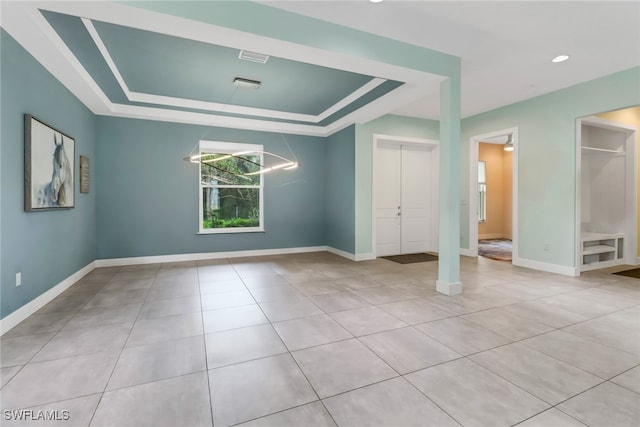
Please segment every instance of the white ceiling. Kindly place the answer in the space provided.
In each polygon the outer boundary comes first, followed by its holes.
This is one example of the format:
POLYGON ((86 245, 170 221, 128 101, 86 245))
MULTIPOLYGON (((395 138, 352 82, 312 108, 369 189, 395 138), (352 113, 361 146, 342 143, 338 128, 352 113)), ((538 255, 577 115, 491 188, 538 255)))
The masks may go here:
MULTIPOLYGON (((388 0, 375 4, 365 0, 281 1, 260 1, 278 8, 462 57, 462 116, 467 117, 536 96, 640 65, 640 1, 442 1, 422 1, 388 0), (568 62, 557 64, 550 63, 552 58, 565 53, 571 56, 568 62)), ((439 97, 435 94, 396 110, 395 114, 435 119, 439 116, 439 97)))
MULTIPOLYGON (((353 123, 363 123, 390 113, 438 120, 440 111, 438 88, 442 76, 352 55, 210 24, 203 21, 155 12, 139 6, 143 4, 114 1, 0 1, 0 25, 96 114, 320 136, 329 135, 353 123), (192 44, 206 43, 264 53, 283 59, 403 82, 401 86, 325 124, 320 119, 298 124, 300 118, 287 112, 256 114, 256 105, 246 104, 236 116, 217 113, 229 103, 217 103, 215 108, 187 97, 133 98, 131 90, 126 103, 109 98, 87 69, 43 15, 42 10, 130 28, 134 33, 151 32, 188 41, 192 44)), ((462 57, 462 116, 467 117, 640 65, 640 1, 427 1, 387 0, 377 4, 364 0, 335 0, 295 1, 272 0, 259 2, 267 5, 453 55, 462 57), (562 52, 571 55, 571 60, 560 64, 551 64, 551 59, 562 52)), ((362 95, 356 90, 326 111, 339 111, 362 95)), ((211 14, 225 2, 191 2, 211 14)), ((167 49, 161 52, 177 64, 180 60, 167 49)), ((72 38, 81 38, 83 34, 71 31, 72 38)), ((212 89, 201 85, 202 94, 212 89)), ((129 39, 123 38, 127 46, 132 45, 129 39)))

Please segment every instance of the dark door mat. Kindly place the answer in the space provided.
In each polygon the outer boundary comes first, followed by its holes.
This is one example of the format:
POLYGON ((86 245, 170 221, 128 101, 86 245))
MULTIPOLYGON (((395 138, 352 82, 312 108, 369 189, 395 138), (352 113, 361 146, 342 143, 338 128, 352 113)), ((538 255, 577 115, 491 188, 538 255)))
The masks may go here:
POLYGON ((614 274, 629 277, 636 278, 640 279, 640 268, 637 268, 629 270, 613 273, 614 274))
POLYGON ((416 254, 409 254, 381 257, 383 258, 397 263, 404 264, 408 264, 421 262, 434 261, 438 261, 438 256, 433 254, 425 253, 418 253, 416 254))

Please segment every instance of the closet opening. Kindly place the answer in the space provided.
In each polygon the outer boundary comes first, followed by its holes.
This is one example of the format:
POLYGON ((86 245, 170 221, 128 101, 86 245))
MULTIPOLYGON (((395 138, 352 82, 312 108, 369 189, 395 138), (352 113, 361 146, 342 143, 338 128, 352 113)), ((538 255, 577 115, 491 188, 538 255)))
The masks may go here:
POLYGON ((578 119, 577 126, 577 181, 578 186, 576 206, 577 215, 576 226, 576 269, 577 273, 625 264, 636 265, 638 251, 637 220, 638 185, 637 174, 637 130, 635 120, 640 121, 640 107, 578 119))

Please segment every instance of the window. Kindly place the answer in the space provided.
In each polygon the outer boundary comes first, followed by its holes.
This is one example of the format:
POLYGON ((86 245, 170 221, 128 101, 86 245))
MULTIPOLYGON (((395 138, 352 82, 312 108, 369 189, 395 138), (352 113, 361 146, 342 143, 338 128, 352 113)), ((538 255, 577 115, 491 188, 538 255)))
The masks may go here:
POLYGON ((200 204, 199 233, 223 233, 264 231, 263 214, 263 175, 259 173, 261 164, 263 164, 263 146, 247 144, 207 141, 200 141, 200 169, 199 198, 200 204))
POLYGON ((478 221, 481 222, 486 222, 486 161, 479 161, 478 164, 478 221))

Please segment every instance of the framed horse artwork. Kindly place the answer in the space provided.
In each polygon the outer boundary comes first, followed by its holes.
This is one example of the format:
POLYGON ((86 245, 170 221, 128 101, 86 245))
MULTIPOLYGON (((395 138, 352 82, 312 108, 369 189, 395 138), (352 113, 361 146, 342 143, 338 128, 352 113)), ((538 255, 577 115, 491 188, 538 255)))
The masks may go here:
POLYGON ((74 181, 75 159, 75 139, 57 130, 29 114, 25 114, 25 211, 35 211, 57 209, 69 209, 74 207, 74 198, 75 192, 74 181))

